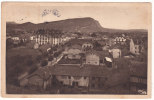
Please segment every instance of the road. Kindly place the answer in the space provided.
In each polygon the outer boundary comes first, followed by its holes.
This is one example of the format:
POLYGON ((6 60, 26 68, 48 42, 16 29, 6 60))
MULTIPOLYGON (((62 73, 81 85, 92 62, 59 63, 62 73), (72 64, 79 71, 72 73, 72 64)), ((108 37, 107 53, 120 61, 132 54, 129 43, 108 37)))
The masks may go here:
POLYGON ((48 65, 46 66, 52 66, 56 64, 62 59, 63 55, 63 53, 61 53, 58 57, 53 59, 52 61, 48 61, 48 65))

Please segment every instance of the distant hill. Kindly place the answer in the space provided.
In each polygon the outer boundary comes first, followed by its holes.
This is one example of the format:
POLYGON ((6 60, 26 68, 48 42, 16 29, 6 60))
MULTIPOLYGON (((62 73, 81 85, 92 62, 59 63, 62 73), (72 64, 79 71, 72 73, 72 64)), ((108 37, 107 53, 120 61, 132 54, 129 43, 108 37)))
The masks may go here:
POLYGON ((136 32, 146 32, 146 30, 139 30, 141 29, 133 30, 124 30, 114 29, 104 28, 100 25, 98 21, 94 19, 89 17, 84 17, 86 18, 79 18, 69 19, 57 21, 47 22, 36 24, 29 22, 21 24, 14 23, 12 22, 8 22, 6 23, 7 33, 9 33, 13 31, 35 31, 39 29, 48 29, 61 30, 67 32, 76 32, 85 33, 102 32, 107 32, 111 33, 120 32, 129 32, 127 31, 136 32))

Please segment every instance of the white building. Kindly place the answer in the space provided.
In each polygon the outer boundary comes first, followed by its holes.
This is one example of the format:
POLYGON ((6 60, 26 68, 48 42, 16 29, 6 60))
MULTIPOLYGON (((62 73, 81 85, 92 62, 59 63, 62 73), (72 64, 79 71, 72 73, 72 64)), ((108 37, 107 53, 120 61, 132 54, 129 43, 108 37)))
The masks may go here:
POLYGON ((138 42, 137 40, 135 44, 132 38, 131 40, 130 43, 130 52, 134 54, 137 54, 137 56, 140 52, 140 47, 138 43, 138 42))

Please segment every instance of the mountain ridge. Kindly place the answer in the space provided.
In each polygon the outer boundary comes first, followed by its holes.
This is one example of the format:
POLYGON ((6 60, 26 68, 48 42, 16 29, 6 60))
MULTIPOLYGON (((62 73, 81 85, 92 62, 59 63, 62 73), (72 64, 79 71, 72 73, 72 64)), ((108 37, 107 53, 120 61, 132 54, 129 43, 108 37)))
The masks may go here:
POLYGON ((102 32, 107 32, 111 33, 120 32, 147 32, 147 30, 143 29, 130 29, 126 30, 122 29, 116 29, 106 28, 102 27, 98 21, 90 17, 86 17, 82 18, 75 18, 62 20, 56 21, 46 22, 35 24, 31 22, 27 22, 20 24, 12 22, 8 22, 6 23, 7 31, 7 32, 15 30, 31 31, 35 31, 41 29, 50 29, 61 30, 67 32, 76 32, 85 33, 102 32))

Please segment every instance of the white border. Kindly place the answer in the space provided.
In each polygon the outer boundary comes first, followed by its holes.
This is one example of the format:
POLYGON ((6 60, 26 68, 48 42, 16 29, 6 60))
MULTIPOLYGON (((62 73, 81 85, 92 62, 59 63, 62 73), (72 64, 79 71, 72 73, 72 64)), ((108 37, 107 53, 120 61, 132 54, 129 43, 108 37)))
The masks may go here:
MULTIPOLYGON (((40 0, 26 0, 22 1, 20 0, 22 2, 29 2, 27 1, 32 2, 149 2, 153 3, 154 1, 152 0, 44 0, 46 1, 40 0)), ((43 98, 43 100, 69 100, 67 99, 72 100, 76 98, 74 98, 43 98)), ((154 83, 154 80, 153 82, 154 78, 154 74, 153 71, 154 73, 154 68, 152 68, 152 77, 153 75, 152 80, 152 98, 150 99, 154 99, 154 94, 153 89, 154 91, 154 85, 153 87, 154 83)), ((22 98, 2 98, 0 95, 0 100, 2 99, 5 100, 11 100, 9 99, 15 100, 19 100, 22 98)), ((23 98, 21 99, 28 100, 41 100, 41 98, 23 98)), ((15 2, 20 1, 18 0, 1 0, 1 2, 10 1, 15 2)), ((152 50, 154 50, 154 41, 153 37, 154 38, 152 34, 152 50)), ((154 65, 154 61, 153 56, 154 58, 154 53, 152 53, 152 65, 154 65)), ((154 10, 154 8, 152 4, 152 13, 154 10)), ((79 99, 82 100, 90 100, 88 99, 79 99)), ((0 16, 1 14, 1 6, 0 8, 0 16)), ((1 55, 1 48, 0 50, 0 57, 1 55)), ((152 25, 154 22, 153 19, 152 21, 152 25)), ((0 42, 0 49, 1 47, 1 41, 0 42)), ((152 14, 152 18, 153 18, 153 12, 152 14)), ((1 57, 0 59, 0 64, 1 62, 1 57)), ((1 35, 0 34, 0 38, 1 40, 1 35)), ((98 100, 96 99, 91 99, 94 100, 98 100)), ((1 19, 0 17, 0 21, 1 23, 1 19)), ((152 27, 152 29, 154 29, 153 26, 152 27)), ((0 26, 0 30, 1 32, 1 28, 0 26)), ((1 75, 0 73, 0 77, 1 79, 1 75)), ((0 69, 1 71, 1 67, 0 69)), ((1 81, 0 84, 1 85, 1 81)), ((1 92, 0 94, 1 96, 1 92)), ((106 98, 105 100, 107 100, 106 98)), ((128 100, 130 100, 129 98, 128 100)), ((135 100, 134 98, 133 100, 135 100)), ((153 31, 152 32, 153 34, 153 31)), ((1 89, 1 86, 0 87, 1 89)))

